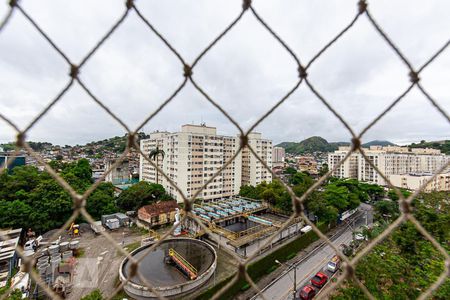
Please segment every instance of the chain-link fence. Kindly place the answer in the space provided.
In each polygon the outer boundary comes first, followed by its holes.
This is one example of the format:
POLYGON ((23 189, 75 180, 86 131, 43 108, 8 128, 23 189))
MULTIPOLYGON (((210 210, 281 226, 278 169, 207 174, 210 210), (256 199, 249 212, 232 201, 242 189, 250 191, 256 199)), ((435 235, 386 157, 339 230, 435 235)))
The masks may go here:
MULTIPOLYGON (((72 61, 65 53, 26 11, 17 0, 11 0, 9 12, 0 21, 0 39, 2 32, 8 29, 8 22, 17 14, 22 14, 55 51, 55 55, 61 56, 67 64, 68 72, 67 84, 35 118, 22 130, 13 121, 0 113, 0 118, 12 127, 17 134, 16 145, 16 154, 23 149, 45 167, 46 171, 69 193, 73 200, 74 207, 72 215, 60 229, 52 235, 55 239, 81 214, 91 224, 95 222, 85 209, 87 198, 99 186, 101 179, 92 185, 84 194, 80 195, 27 144, 26 137, 29 130, 77 83, 90 97, 97 104, 123 127, 128 134, 128 142, 124 152, 110 169, 102 175, 102 179, 125 158, 132 148, 140 153, 149 164, 158 169, 168 182, 182 195, 185 213, 182 222, 188 217, 194 219, 205 232, 211 232, 192 211, 194 199, 235 159, 243 147, 247 147, 266 169, 271 170, 248 143, 248 134, 285 102, 302 84, 308 87, 318 99, 345 127, 352 137, 352 147, 343 160, 323 176, 300 197, 296 196, 288 185, 282 183, 291 195, 294 213, 261 247, 268 245, 274 237, 287 227, 294 218, 300 216, 311 226, 315 233, 343 259, 344 272, 320 294, 320 298, 324 298, 346 279, 353 280, 370 300, 375 298, 355 275, 356 265, 365 255, 403 223, 407 221, 412 222, 420 233, 436 247, 445 259, 445 269, 436 281, 420 295, 419 299, 425 299, 443 283, 450 271, 450 257, 446 250, 427 232, 413 215, 412 201, 425 186, 440 172, 449 166, 449 162, 444 166, 417 191, 406 198, 373 163, 366 155, 361 147, 361 139, 365 133, 398 104, 413 88, 418 89, 450 124, 450 117, 421 83, 419 75, 448 47, 450 39, 421 66, 413 66, 388 35, 382 29, 370 12, 367 1, 361 0, 356 3, 354 19, 333 38, 317 52, 310 61, 302 61, 292 48, 282 39, 257 11, 250 0, 243 0, 242 10, 228 26, 190 63, 186 61, 177 49, 160 32, 145 15, 133 0, 125 1, 123 14, 79 63, 72 61), (246 131, 230 115, 196 80, 193 72, 204 56, 209 51, 239 22, 245 14, 251 14, 274 38, 296 62, 298 73, 298 79, 293 87, 272 107, 265 113, 246 131), (107 105, 102 99, 98 98, 78 75, 80 70, 87 64, 92 56, 114 33, 130 14, 136 14, 142 22, 142 26, 146 26, 167 46, 167 50, 173 53, 180 62, 180 72, 183 72, 184 79, 168 98, 135 129, 130 129, 107 105), (136 141, 137 133, 167 105, 171 102, 187 84, 191 84, 197 90, 237 128, 240 134, 240 146, 238 152, 215 173, 192 198, 188 199, 174 182, 143 153, 136 141), (361 18, 366 18, 381 37, 403 63, 409 73, 410 84, 405 91, 401 94, 360 132, 356 133, 350 125, 308 79, 308 72, 316 60, 348 32, 361 18), (398 195, 401 214, 384 232, 372 241, 352 259, 347 258, 307 217, 304 212, 303 202, 316 189, 355 152, 359 152, 398 195)), ((247 267, 250 261, 254 260, 258 251, 239 264, 235 277, 214 295, 215 300, 240 279, 246 280, 255 292, 260 292, 260 288, 250 277, 247 272, 247 267)), ((153 292, 163 298, 142 275, 139 269, 141 259, 134 258, 115 242, 107 232, 100 232, 117 250, 131 261, 129 273, 130 277, 136 276, 153 292)), ((32 259, 23 256, 23 249, 18 249, 24 265, 38 285, 52 298, 60 298, 41 279, 33 268, 34 263, 32 259)), ((145 251, 151 251, 172 233, 173 229, 165 235, 145 251)), ((118 293, 131 278, 127 278, 112 294, 118 293)), ((240 261, 235 253, 228 251, 240 261)), ((272 178, 278 178, 275 173, 272 178)))

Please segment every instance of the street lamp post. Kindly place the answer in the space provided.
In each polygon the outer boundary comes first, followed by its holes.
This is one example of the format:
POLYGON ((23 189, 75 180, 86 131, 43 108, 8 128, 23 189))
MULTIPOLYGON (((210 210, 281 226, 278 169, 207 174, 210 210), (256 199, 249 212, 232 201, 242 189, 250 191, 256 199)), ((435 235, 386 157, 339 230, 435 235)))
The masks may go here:
POLYGON ((296 283, 297 282, 296 277, 296 270, 297 266, 294 264, 281 263, 280 261, 276 260, 275 259, 275 263, 279 264, 280 265, 285 265, 289 267, 292 267, 294 271, 293 288, 293 299, 295 300, 296 298, 296 294, 297 290, 296 283))

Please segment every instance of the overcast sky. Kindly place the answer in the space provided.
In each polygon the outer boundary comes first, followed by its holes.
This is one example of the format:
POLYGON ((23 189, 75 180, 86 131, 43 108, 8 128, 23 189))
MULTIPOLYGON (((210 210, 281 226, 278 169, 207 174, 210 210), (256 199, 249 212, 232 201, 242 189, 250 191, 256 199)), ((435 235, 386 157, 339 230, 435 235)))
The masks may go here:
MULTIPOLYGON (((194 79, 247 130, 250 126, 294 86, 297 80, 296 62, 251 14, 247 14, 212 50, 208 52, 194 69, 194 79)), ((128 18, 81 70, 80 77, 94 94, 133 129, 168 97, 183 80, 182 67, 178 59, 144 24, 133 11, 128 18)), ((363 15, 352 28, 311 66, 308 77, 318 90, 357 131, 361 130, 401 93, 409 85, 408 70, 363 15)), ((0 34, 0 112, 23 129, 53 98, 69 81, 67 64, 18 11, 0 34)), ((254 1, 254 8, 287 43, 303 62, 309 61, 323 46, 351 21, 356 12, 356 1, 260 1, 254 1)), ((42 1, 22 0, 21 5, 73 62, 78 63, 124 12, 124 1, 42 1)), ((189 63, 240 13, 242 1, 167 1, 135 1, 140 10, 189 63)), ((369 10, 414 66, 420 66, 450 38, 450 1, 369 1, 369 10)), ((76 83, 69 92, 29 132, 28 139, 63 144, 77 144, 124 134, 124 129, 102 110, 76 83)), ((276 142, 298 141, 316 134, 330 141, 349 141, 350 134, 306 86, 302 85, 293 95, 256 129, 276 142)), ((384 139, 399 143, 450 138, 450 125, 416 88, 364 136, 364 140, 384 139)), ((178 96, 144 127, 145 132, 160 130, 177 131, 183 123, 204 123, 218 128, 219 133, 234 135, 238 130, 189 83, 178 96)), ((450 112, 450 48, 421 73, 422 84, 446 111, 450 112)), ((14 140, 15 132, 0 119, 0 143, 14 140)), ((8 9, 6 1, 1 1, 0 16, 5 15, 8 9)))

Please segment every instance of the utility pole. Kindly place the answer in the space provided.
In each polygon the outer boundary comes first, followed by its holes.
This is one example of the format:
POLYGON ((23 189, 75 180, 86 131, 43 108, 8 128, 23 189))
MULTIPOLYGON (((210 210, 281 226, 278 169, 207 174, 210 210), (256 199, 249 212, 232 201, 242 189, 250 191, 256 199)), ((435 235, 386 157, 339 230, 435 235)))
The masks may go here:
POLYGON ((280 261, 276 260, 275 259, 275 263, 279 264, 280 265, 285 265, 293 269, 294 273, 293 286, 293 299, 296 300, 297 285, 295 284, 297 283, 296 276, 297 266, 294 264, 281 263, 280 261))

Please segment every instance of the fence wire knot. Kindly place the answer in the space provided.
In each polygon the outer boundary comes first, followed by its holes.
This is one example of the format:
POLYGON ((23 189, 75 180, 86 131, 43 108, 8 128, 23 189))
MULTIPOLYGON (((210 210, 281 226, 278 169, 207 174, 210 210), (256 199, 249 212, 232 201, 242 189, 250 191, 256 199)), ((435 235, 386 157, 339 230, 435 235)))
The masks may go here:
POLYGON ((246 10, 250 8, 251 6, 251 2, 253 1, 249 0, 243 0, 243 6, 242 4, 243 10, 246 10))
POLYGON ((137 139, 136 138, 136 132, 131 132, 133 133, 129 133, 127 143, 129 148, 132 149, 130 148, 135 148, 135 143, 137 139))
POLYGON ((352 150, 351 148, 352 152, 353 152, 357 150, 361 147, 361 140, 358 138, 352 138, 351 143, 352 141, 352 150))
POLYGON ((248 136, 246 135, 241 135, 240 138, 240 147, 243 148, 247 146, 248 144, 248 136))
POLYGON ((305 79, 307 77, 308 73, 307 74, 306 68, 301 65, 298 68, 299 77, 303 79, 305 79))
POLYGON ((360 0, 358 3, 358 10, 359 14, 364 14, 362 13, 366 12, 368 4, 367 3, 365 0, 360 0))
POLYGON ((84 199, 85 198, 81 195, 76 195, 74 201, 74 208, 75 210, 79 210, 83 207, 85 206, 84 199))
POLYGON ((134 0, 126 0, 126 6, 127 10, 131 10, 129 9, 133 8, 134 4, 134 0))
POLYGON ((192 67, 187 64, 184 64, 183 71, 184 69, 184 77, 191 77, 193 73, 192 71, 192 67))
POLYGON ((411 70, 409 74, 410 80, 413 83, 418 83, 420 79, 419 74, 418 76, 418 72, 412 71, 411 70))
POLYGON ((138 262, 133 258, 132 257, 132 261, 130 265, 128 270, 129 272, 129 278, 130 278, 134 277, 137 273, 138 269, 138 262))
POLYGON ((355 270, 354 268, 350 263, 344 262, 344 269, 345 269, 347 274, 347 278, 352 278, 355 274, 355 270))
POLYGON ((16 6, 17 6, 17 4, 19 0, 10 0, 9 2, 9 6, 12 8, 16 6))
POLYGON ((79 67, 76 65, 72 64, 71 63, 70 72, 69 74, 71 78, 76 79, 79 73, 79 67))
POLYGON ((186 213, 188 213, 192 211, 192 203, 190 201, 184 200, 184 209, 186 213))
POLYGON ((412 212, 412 207, 410 203, 409 204, 406 200, 402 200, 400 201, 401 211, 406 215, 411 214, 412 212))
POLYGON ((21 132, 17 134, 16 145, 17 147, 22 148, 24 145, 26 138, 26 134, 23 132, 21 132))
POLYGON ((295 198, 294 197, 294 202, 293 200, 294 206, 294 212, 296 217, 300 216, 303 213, 304 209, 303 203, 302 203, 295 198))
POLYGON ((238 267, 238 278, 241 279, 245 279, 246 271, 246 265, 244 263, 240 263, 238 267))

